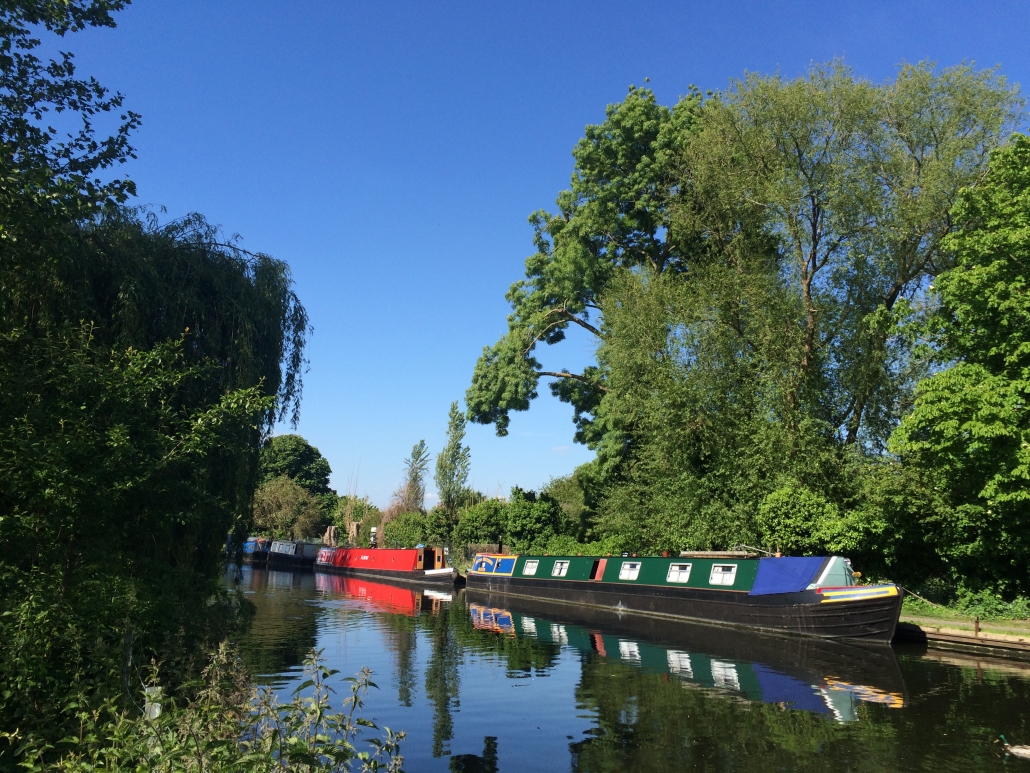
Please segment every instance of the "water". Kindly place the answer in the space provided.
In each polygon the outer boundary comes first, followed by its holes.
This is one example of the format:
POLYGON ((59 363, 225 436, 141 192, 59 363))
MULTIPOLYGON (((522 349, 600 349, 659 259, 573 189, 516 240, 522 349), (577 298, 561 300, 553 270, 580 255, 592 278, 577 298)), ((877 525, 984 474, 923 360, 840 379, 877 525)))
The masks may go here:
POLYGON ((915 648, 863 646, 751 634, 705 626, 670 623, 455 592, 449 595, 339 576, 243 568, 242 587, 258 610, 251 630, 239 643, 246 661, 262 681, 288 693, 299 682, 304 655, 313 648, 322 649, 329 666, 348 676, 368 665, 381 689, 369 693, 364 713, 378 724, 408 732, 402 748, 408 773, 440 771, 911 771, 1030 770, 1030 762, 1004 756, 995 739, 1003 732, 1011 743, 1030 744, 1030 664, 915 648))

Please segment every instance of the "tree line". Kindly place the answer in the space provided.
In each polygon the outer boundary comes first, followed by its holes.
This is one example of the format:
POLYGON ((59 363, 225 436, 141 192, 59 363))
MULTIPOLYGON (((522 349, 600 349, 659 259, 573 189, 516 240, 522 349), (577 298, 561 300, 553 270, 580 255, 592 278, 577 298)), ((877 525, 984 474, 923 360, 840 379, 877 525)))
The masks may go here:
POLYGON ((741 543, 800 554, 843 551, 870 574, 955 594, 999 594, 1008 600, 1030 591, 1023 565, 1030 542, 1026 452, 1027 231, 1028 139, 1013 131, 1024 118, 1022 98, 997 70, 905 64, 891 80, 874 84, 834 61, 796 78, 750 74, 720 92, 691 91, 671 108, 660 104, 651 90, 636 87, 576 144, 571 187, 558 195, 556 209, 531 215, 536 250, 506 296, 512 307, 507 332, 479 357, 466 398, 469 418, 507 434, 512 411, 526 411, 546 378, 552 393, 572 407, 576 439, 598 453, 575 474, 587 503, 581 538, 641 551, 728 548, 741 543), (582 372, 543 369, 536 352, 563 341, 571 325, 594 336, 596 360, 582 372))

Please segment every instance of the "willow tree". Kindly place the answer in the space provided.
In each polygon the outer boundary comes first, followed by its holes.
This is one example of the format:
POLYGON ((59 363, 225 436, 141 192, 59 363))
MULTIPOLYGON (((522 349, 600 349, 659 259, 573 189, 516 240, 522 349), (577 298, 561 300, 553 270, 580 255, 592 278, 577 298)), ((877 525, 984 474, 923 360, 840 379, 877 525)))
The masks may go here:
MULTIPOLYGON (((77 77, 70 54, 49 62, 37 57, 43 31, 62 36, 89 26, 113 26, 112 12, 125 4, 116 0, 0 3, 0 221, 0 545, 0 639, 0 725, 50 744, 79 726, 74 713, 128 692, 134 665, 158 658, 172 675, 186 679, 199 649, 219 639, 239 621, 239 605, 221 588, 226 536, 243 534, 249 523, 261 438, 278 419, 297 417, 307 322, 286 264, 266 255, 247 253, 196 214, 163 226, 146 213, 124 206, 134 187, 112 170, 133 156, 128 137, 139 121, 97 82, 77 77), (62 140, 47 122, 51 113, 61 112, 63 126, 79 121, 79 130, 62 140), (113 121, 113 134, 104 138, 95 127, 113 121)), ((0 747, 0 766, 9 762, 15 744, 0 747)))

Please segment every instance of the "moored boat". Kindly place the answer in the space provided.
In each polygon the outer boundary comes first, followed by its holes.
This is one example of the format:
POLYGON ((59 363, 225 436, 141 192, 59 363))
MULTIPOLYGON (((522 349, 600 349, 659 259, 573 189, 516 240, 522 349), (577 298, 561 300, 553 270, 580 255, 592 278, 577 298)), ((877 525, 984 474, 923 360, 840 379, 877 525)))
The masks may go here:
POLYGON ((317 571, 338 573, 345 575, 385 578, 396 581, 452 587, 457 575, 453 567, 448 567, 443 550, 439 548, 389 549, 367 548, 323 547, 318 553, 314 566, 317 571))
POLYGON ((467 576, 467 588, 497 594, 552 600, 569 604, 606 608, 619 612, 692 620, 836 639, 856 639, 889 644, 900 616, 902 592, 896 584, 857 585, 848 561, 842 557, 786 557, 764 558, 744 553, 685 552, 679 557, 633 557, 549 556, 478 554, 467 576))
POLYGON ((271 542, 266 563, 272 568, 310 569, 315 561, 320 545, 303 541, 285 540, 276 540, 271 542))
POLYGON ((243 545, 243 562, 250 564, 264 564, 267 560, 268 555, 271 544, 271 540, 259 537, 248 537, 243 545))

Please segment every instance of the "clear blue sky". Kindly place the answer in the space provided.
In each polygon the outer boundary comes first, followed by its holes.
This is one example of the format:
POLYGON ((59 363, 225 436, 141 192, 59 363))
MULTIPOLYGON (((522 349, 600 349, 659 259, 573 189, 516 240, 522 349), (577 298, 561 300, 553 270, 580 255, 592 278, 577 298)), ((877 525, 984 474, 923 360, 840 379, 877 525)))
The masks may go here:
MULTIPOLYGON (((167 208, 168 218, 196 211, 244 239, 243 246, 288 260, 314 327, 299 431, 332 463, 334 486, 386 504, 400 480, 402 458, 423 437, 435 454, 444 442, 448 405, 465 394, 476 357, 503 332, 508 308, 503 296, 532 250, 527 214, 550 206, 570 178, 572 149, 587 124, 602 121, 605 108, 647 77, 660 100, 671 105, 691 85, 719 90, 747 70, 795 76, 813 63, 841 56, 861 75, 877 80, 890 78, 899 62, 932 59, 944 66, 971 59, 981 66, 1000 65, 1011 81, 1028 83, 1030 2, 771 2, 592 2, 447 3, 140 0, 118 16, 118 29, 85 32, 66 41, 83 71, 122 93, 145 121, 135 140, 139 158, 126 169, 138 186, 140 202, 167 208)), ((469 427, 473 485, 488 494, 505 493, 511 485, 535 488, 592 457, 572 440, 571 410, 544 390, 531 412, 514 415, 509 438, 496 438, 491 427, 469 427)), ((581 367, 591 356, 589 339, 574 337, 542 357, 546 366, 581 367)))

